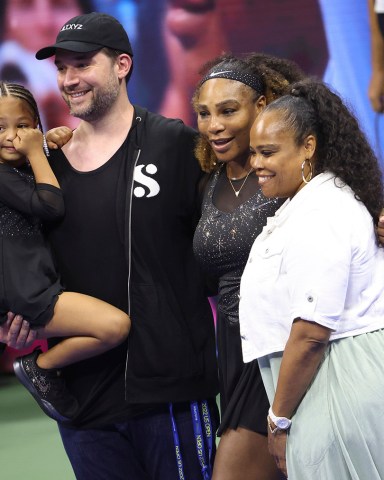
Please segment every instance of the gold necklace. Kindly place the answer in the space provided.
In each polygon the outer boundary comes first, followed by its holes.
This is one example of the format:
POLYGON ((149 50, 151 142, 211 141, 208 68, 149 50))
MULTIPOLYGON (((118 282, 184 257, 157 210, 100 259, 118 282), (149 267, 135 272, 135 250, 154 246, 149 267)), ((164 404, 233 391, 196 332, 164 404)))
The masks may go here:
POLYGON ((247 174, 244 179, 244 180, 241 185, 239 189, 237 190, 235 189, 233 185, 232 180, 238 180, 234 178, 232 179, 227 176, 229 182, 236 196, 237 197, 238 197, 249 176, 253 170, 252 168, 247 174))

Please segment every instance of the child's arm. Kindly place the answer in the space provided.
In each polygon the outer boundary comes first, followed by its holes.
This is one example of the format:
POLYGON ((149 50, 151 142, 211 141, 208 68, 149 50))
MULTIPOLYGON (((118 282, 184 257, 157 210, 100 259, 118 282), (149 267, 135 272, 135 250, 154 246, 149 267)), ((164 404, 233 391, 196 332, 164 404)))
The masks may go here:
POLYGON ((28 159, 32 168, 36 180, 32 183, 28 182, 23 179, 8 165, 4 165, 2 176, 2 186, 0 194, 0 199, 7 205, 19 211, 19 212, 37 217, 44 221, 50 221, 58 219, 64 215, 64 202, 62 193, 57 179, 48 162, 43 149, 43 136, 40 130, 31 128, 18 129, 16 137, 13 141, 14 147, 28 159))
POLYGON ((43 133, 38 129, 25 128, 21 129, 18 129, 16 137, 13 142, 15 149, 27 157, 29 161, 33 171, 36 183, 42 183, 51 185, 57 188, 60 188, 59 184, 49 164, 43 149, 43 133))
POLYGON ((64 125, 60 127, 54 128, 46 132, 46 136, 47 144, 50 149, 57 149, 62 147, 72 138, 73 134, 72 130, 64 125))

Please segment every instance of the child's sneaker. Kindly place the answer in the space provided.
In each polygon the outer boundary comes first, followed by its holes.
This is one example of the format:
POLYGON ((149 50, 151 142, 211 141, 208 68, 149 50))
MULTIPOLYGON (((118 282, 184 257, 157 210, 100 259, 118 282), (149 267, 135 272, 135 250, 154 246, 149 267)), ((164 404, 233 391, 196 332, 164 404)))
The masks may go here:
POLYGON ((38 348, 30 354, 15 359, 13 365, 15 374, 21 383, 25 386, 35 399, 44 412, 50 417, 58 421, 64 422, 72 419, 75 415, 78 409, 78 402, 67 390, 64 379, 60 375, 60 371, 55 369, 42 369, 37 365, 36 360, 42 351, 38 348))

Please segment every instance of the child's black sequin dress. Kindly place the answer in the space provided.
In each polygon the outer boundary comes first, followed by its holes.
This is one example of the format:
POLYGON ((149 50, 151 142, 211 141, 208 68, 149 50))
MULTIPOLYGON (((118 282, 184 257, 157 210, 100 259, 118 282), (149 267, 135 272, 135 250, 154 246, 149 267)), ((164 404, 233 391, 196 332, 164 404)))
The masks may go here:
POLYGON ((24 319, 30 322, 32 328, 43 326, 52 318, 55 304, 62 289, 49 246, 41 230, 42 222, 56 220, 64 215, 64 203, 61 190, 48 184, 36 184, 30 168, 26 166, 16 169, 5 163, 0 163, 0 324, 6 320, 8 311, 22 315, 24 319))

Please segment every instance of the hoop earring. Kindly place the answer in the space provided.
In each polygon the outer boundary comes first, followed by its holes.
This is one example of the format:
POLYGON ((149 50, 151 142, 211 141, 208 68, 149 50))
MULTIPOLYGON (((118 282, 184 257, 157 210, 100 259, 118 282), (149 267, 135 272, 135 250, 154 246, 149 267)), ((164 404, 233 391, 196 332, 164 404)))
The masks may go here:
POLYGON ((301 173, 303 182, 307 184, 310 182, 313 176, 313 167, 311 161, 308 159, 304 159, 304 160, 301 165, 301 173), (305 163, 308 162, 310 170, 309 174, 310 176, 309 180, 307 180, 305 176, 304 171, 305 163))

